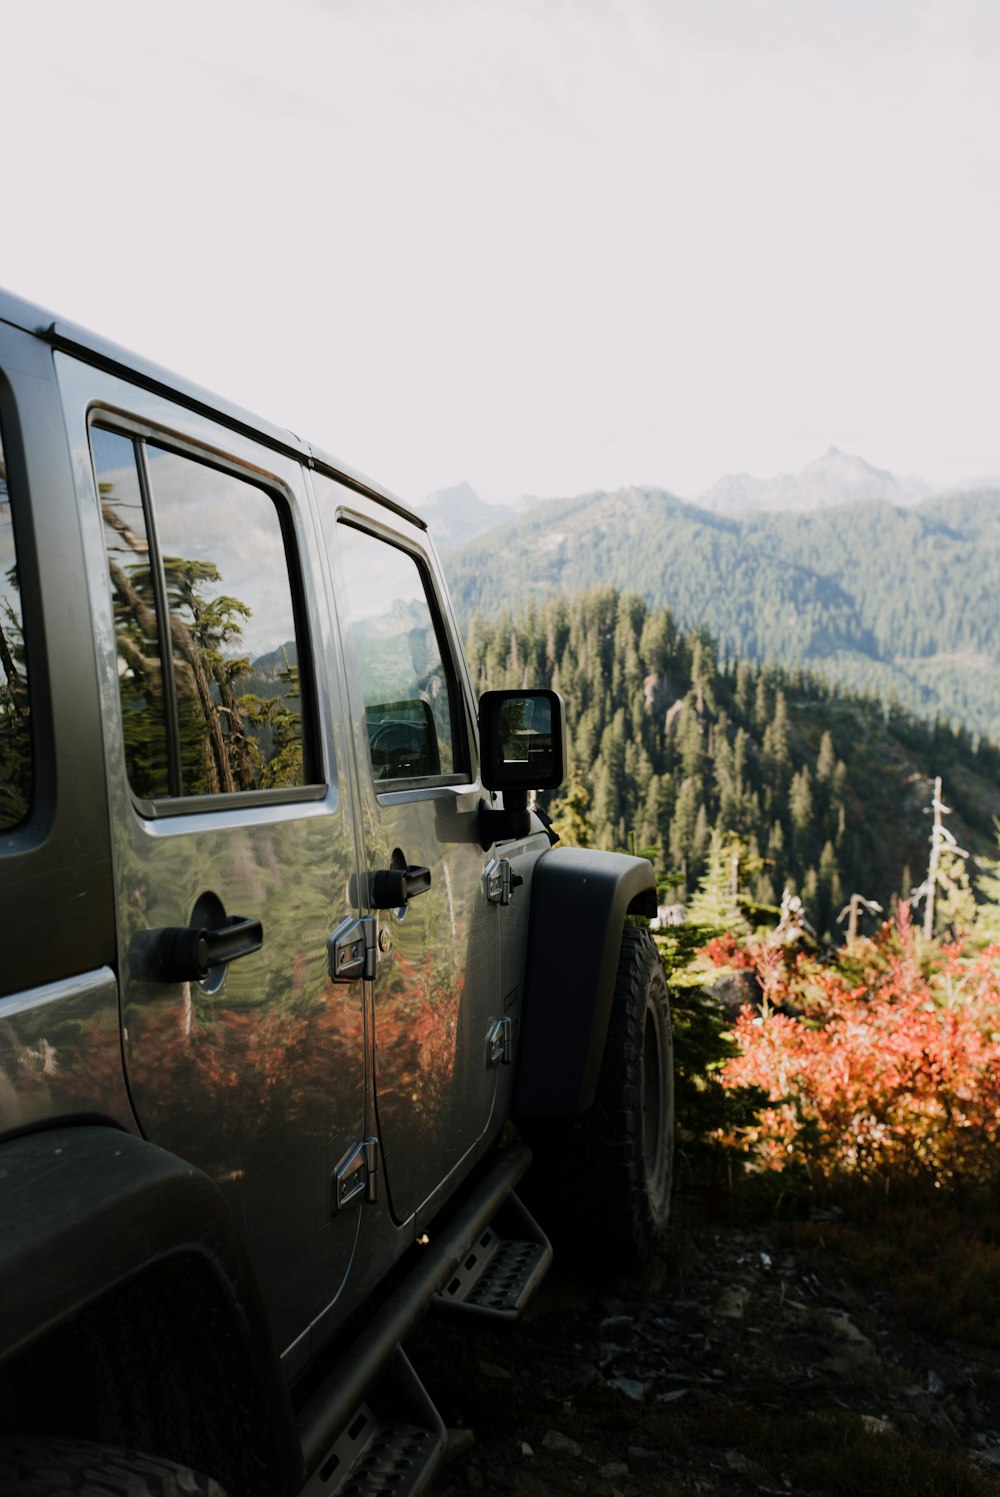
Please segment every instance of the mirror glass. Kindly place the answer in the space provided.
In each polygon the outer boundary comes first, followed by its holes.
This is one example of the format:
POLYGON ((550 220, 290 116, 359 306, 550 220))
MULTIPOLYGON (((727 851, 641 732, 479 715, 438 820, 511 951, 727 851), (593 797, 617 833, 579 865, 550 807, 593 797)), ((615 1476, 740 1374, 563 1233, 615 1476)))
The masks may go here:
POLYGON ((519 781, 523 772, 525 784, 541 782, 551 775, 553 767, 552 716, 551 701, 541 696, 509 697, 501 704, 499 716, 499 736, 500 768, 518 772, 519 781))

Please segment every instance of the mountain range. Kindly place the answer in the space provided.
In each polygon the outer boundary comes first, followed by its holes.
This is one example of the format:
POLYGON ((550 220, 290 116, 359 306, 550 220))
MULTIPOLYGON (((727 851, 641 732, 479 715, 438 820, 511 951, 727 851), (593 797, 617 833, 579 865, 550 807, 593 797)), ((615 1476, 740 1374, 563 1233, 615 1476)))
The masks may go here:
MULTIPOLYGON (((902 478, 831 446, 823 455, 807 465, 798 474, 780 473, 765 479, 746 473, 729 474, 721 478, 692 503, 712 513, 733 515, 751 512, 810 512, 860 500, 881 499, 898 506, 907 506, 931 495, 931 487, 918 478, 902 478)), ((421 507, 440 550, 454 549, 497 525, 510 523, 544 501, 526 494, 514 506, 484 502, 465 481, 428 494, 421 507)), ((999 486, 985 479, 981 484, 963 486, 967 489, 999 486)))
POLYGON ((700 507, 716 513, 735 514, 750 512, 811 512, 851 502, 877 499, 904 506, 929 496, 931 489, 919 479, 897 477, 890 472, 874 467, 863 458, 844 453, 832 445, 822 456, 809 464, 798 474, 780 473, 768 479, 761 479, 746 473, 733 474, 722 478, 700 496, 697 502, 700 507))
POLYGON ((1000 741, 1000 490, 959 493, 898 505, 881 497, 794 513, 766 511, 727 516, 690 504, 661 489, 633 487, 538 503, 499 532, 478 536, 452 552, 443 546, 445 568, 459 617, 498 616, 525 602, 603 585, 637 593, 656 606, 668 606, 683 628, 705 627, 727 654, 789 667, 806 666, 833 681, 898 701, 925 716, 943 715, 1000 741))

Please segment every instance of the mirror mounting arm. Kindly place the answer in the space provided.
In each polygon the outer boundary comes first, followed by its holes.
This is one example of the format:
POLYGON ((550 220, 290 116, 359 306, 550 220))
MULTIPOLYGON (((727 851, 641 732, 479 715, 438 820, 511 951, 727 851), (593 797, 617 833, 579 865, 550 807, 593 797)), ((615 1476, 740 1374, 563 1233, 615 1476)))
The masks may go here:
POLYGON ((479 804, 480 845, 485 852, 496 842, 528 836, 531 829, 531 815, 527 803, 527 792, 508 791, 505 795, 505 806, 501 809, 493 807, 484 798, 479 804))

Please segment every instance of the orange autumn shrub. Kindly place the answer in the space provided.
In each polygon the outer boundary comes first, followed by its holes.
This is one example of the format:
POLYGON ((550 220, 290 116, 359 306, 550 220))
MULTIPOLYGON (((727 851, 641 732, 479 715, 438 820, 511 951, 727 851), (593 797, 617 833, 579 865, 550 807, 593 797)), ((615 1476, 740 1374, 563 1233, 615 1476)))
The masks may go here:
POLYGON ((700 948, 699 955, 713 966, 740 969, 754 969, 756 962, 755 952, 732 932, 725 932, 720 935, 712 938, 700 948))
POLYGON ((760 1011, 745 1006, 736 1023, 737 1054, 724 1064, 719 1077, 724 1088, 759 1087, 767 1098, 755 1121, 724 1140, 744 1152, 753 1168, 779 1170, 798 1165, 826 1177, 847 1173, 869 1178, 905 1175, 943 1185, 965 1180, 1000 1181, 1000 945, 964 959, 956 946, 920 943, 903 904, 895 922, 887 922, 875 938, 858 942, 827 964, 761 947, 755 963, 764 993, 760 1011))

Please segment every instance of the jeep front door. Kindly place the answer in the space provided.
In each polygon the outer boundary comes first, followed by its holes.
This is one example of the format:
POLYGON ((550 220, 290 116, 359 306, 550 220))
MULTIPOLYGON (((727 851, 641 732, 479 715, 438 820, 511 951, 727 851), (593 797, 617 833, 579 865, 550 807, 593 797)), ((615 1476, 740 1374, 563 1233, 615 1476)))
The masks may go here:
POLYGON ((451 1173, 470 1166, 489 1131, 497 1085, 496 1031, 501 1017, 498 909, 486 899, 479 813, 481 791, 472 771, 472 720, 456 642, 419 529, 401 519, 388 528, 385 513, 322 475, 316 483, 338 611, 344 622, 346 666, 361 790, 367 882, 361 898, 377 923, 377 969, 374 984, 375 1097, 387 1186, 394 1217, 404 1221, 420 1208, 451 1173))

